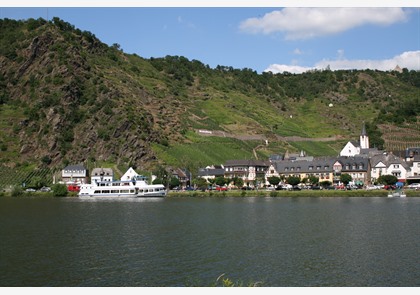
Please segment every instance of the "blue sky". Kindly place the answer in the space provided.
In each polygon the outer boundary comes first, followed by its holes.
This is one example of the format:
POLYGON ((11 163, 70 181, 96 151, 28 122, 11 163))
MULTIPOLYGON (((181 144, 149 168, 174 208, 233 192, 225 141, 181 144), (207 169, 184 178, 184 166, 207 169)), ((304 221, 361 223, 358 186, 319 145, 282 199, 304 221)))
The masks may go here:
POLYGON ((107 44, 119 43, 124 52, 133 53, 146 58, 173 55, 183 56, 191 60, 196 59, 213 68, 219 65, 253 69, 260 73, 266 70, 277 72, 287 71, 297 73, 316 68, 321 69, 328 66, 332 69, 358 69, 369 68, 383 70, 391 70, 397 65, 420 71, 420 8, 416 7, 362 7, 358 8, 346 7, 285 7, 118 7, 69 7, 63 8, 27 7, 1 7, 0 17, 15 19, 40 18, 51 19, 56 16, 82 30, 90 31, 107 44))

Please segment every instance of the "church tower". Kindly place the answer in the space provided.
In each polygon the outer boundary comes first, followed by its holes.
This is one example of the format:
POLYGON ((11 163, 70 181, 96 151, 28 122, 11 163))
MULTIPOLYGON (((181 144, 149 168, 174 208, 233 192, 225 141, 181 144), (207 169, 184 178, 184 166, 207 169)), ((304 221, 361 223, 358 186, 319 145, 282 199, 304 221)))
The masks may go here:
POLYGON ((362 133, 361 131, 360 140, 360 149, 369 149, 369 138, 366 131, 365 123, 363 121, 362 133))

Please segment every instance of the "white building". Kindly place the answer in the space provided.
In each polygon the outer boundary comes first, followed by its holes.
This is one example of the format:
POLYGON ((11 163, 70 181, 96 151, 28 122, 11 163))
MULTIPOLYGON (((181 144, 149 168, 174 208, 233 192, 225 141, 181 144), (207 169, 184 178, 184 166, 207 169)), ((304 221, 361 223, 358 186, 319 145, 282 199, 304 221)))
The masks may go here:
POLYGON ((410 167, 407 162, 403 161, 402 159, 391 154, 383 154, 381 155, 377 155, 373 156, 370 160, 371 169, 370 176, 372 183, 376 182, 378 178, 382 175, 392 175, 398 178, 399 181, 405 182, 408 176, 412 174, 410 167))
POLYGON ((81 183, 79 184, 87 183, 88 172, 86 168, 82 165, 78 165, 70 165, 65 167, 62 171, 62 181, 65 183, 81 183))
POLYGON ((110 182, 114 180, 113 170, 110 168, 95 168, 92 170, 91 177, 91 182, 101 182, 105 181, 110 182))
POLYGON ((134 170, 134 169, 130 167, 126 172, 121 178, 122 181, 132 180, 134 178, 140 175, 134 170))
POLYGON ((362 130, 360 135, 359 142, 353 141, 349 141, 341 151, 339 156, 352 157, 353 157, 361 154, 363 150, 368 150, 370 149, 369 144, 369 138, 367 134, 365 124, 363 124, 362 130))

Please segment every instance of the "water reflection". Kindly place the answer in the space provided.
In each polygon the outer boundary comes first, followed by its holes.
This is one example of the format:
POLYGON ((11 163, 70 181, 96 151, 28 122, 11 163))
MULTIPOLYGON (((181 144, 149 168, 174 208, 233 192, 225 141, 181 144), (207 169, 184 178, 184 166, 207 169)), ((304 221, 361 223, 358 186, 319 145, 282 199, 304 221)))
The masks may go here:
POLYGON ((420 198, 395 199, 379 198, 256 198, 162 198, 106 199, 53 198, 35 199, 0 198, 0 267, 1 286, 182 286, 192 282, 200 286, 209 286, 224 272, 229 279, 245 282, 262 281, 264 286, 419 286, 419 228, 420 198))
POLYGON ((163 202, 165 198, 157 197, 153 197, 147 198, 149 197, 135 198, 114 198, 108 197, 104 198, 97 197, 93 198, 65 198, 65 201, 74 202, 88 202, 86 203, 93 202, 100 202, 100 203, 104 202, 108 202, 115 203, 113 202, 130 203, 136 203, 157 202, 163 202))

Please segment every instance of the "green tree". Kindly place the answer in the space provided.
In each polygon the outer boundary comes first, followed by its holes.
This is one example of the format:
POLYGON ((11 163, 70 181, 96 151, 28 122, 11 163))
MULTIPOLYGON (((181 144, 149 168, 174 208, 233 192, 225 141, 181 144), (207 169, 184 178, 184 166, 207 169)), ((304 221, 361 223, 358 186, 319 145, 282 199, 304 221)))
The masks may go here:
POLYGON ((244 186, 244 182, 242 178, 236 177, 234 178, 233 179, 233 183, 236 187, 240 188, 244 186))
POLYGON ((53 196, 58 197, 66 197, 68 194, 68 190, 66 185, 62 184, 56 184, 52 186, 53 196))
POLYGON ((267 179, 270 184, 274 186, 277 186, 280 182, 281 181, 280 177, 273 176, 271 177, 270 177, 267 179))
POLYGON ((398 178, 396 176, 390 175, 382 175, 377 179, 378 183, 386 185, 394 185, 397 181, 398 183, 398 178))
POLYGON ((45 179, 39 176, 37 176, 32 178, 29 184, 29 186, 35 189, 39 189, 45 186, 46 186, 47 183, 45 179))
POLYGON ((170 180, 169 184, 169 188, 172 189, 176 187, 179 187, 181 183, 180 182, 178 178, 176 177, 172 177, 170 180))
POLYGON ((227 180, 222 176, 218 176, 220 177, 216 177, 215 180, 215 184, 219 186, 224 186, 227 182, 227 180))
POLYGON ((206 189, 208 184, 206 179, 199 177, 201 178, 197 178, 193 180, 193 184, 199 189, 204 190, 202 189, 206 189))
POLYGON ((341 174, 340 179, 341 182, 345 184, 343 185, 348 185, 352 180, 352 179, 351 175, 344 173, 345 174, 341 174))
POLYGON ((289 176, 288 178, 287 176, 286 182, 291 185, 294 186, 300 183, 301 181, 299 177, 293 176, 289 176))
POLYGON ((318 184, 319 182, 319 177, 318 177, 311 175, 308 179, 311 184, 314 185, 318 184))

